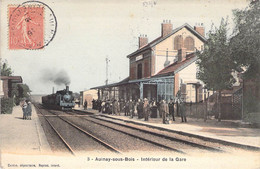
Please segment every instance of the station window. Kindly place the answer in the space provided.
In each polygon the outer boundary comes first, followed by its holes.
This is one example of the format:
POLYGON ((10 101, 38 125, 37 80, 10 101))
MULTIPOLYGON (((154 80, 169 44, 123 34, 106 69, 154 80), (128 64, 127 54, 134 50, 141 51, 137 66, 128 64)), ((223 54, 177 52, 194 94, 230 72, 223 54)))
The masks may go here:
POLYGON ((140 64, 142 63, 138 64, 137 69, 137 78, 140 79, 142 78, 142 64, 140 64))
POLYGON ((184 41, 184 48, 186 48, 188 50, 193 51, 194 49, 194 39, 191 37, 186 37, 184 41))
POLYGON ((183 39, 181 35, 179 35, 175 37, 174 40, 174 50, 178 50, 182 48, 183 44, 183 39))

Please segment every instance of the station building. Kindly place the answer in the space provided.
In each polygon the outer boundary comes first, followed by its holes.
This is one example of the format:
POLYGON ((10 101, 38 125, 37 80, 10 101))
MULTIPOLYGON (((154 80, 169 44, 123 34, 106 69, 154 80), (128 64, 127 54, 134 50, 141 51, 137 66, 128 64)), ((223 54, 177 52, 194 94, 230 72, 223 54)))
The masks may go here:
POLYGON ((202 51, 206 41, 204 28, 202 24, 192 27, 186 23, 183 25, 174 29, 172 23, 169 21, 164 21, 161 25, 161 36, 148 43, 148 37, 142 34, 139 38, 139 48, 127 56, 129 60, 129 77, 121 81, 120 82, 92 88, 98 90, 98 96, 100 100, 111 99, 133 99, 144 98, 160 100, 162 99, 169 100, 178 96, 183 98, 187 102, 198 102, 204 99, 205 93, 203 90, 203 83, 197 79, 197 72, 196 59, 197 61, 196 51, 202 51))
POLYGON ((79 99, 80 105, 84 105, 84 102, 87 101, 87 103, 88 107, 92 107, 92 102, 93 98, 94 100, 98 99, 98 91, 93 89, 89 90, 85 90, 80 92, 80 97, 79 99))

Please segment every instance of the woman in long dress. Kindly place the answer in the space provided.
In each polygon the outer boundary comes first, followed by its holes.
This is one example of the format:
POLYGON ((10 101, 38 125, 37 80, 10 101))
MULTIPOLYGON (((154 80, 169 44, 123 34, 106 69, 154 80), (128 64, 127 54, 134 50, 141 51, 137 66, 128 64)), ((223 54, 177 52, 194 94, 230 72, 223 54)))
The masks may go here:
POLYGON ((30 120, 31 120, 32 110, 31 106, 31 102, 28 100, 26 100, 27 106, 27 119, 30 120))

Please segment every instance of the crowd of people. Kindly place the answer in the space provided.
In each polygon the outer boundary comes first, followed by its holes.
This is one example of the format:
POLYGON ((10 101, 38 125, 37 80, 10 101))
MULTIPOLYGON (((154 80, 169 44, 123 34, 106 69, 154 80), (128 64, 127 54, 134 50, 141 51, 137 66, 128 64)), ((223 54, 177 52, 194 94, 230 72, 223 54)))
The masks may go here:
POLYGON ((26 99, 27 100, 22 100, 20 103, 21 108, 22 106, 23 115, 23 119, 26 120, 31 120, 32 112, 31 102, 30 101, 26 99))
MULTIPOLYGON (((181 117, 181 122, 187 122, 187 121, 184 102, 180 99, 174 99, 176 100, 171 99, 168 103, 164 100, 162 100, 158 102, 154 99, 149 100, 145 97, 142 101, 141 99, 135 100, 130 99, 128 100, 121 99, 119 100, 114 99, 112 100, 104 100, 106 101, 98 100, 92 100, 92 109, 98 110, 100 112, 108 114, 117 115, 122 115, 119 113, 122 113, 126 116, 130 116, 128 117, 132 118, 135 116, 139 119, 145 118, 143 119, 148 122, 149 118, 156 118, 159 116, 164 124, 168 124, 170 120, 175 121, 175 114, 181 117)), ((87 103, 85 100, 84 105, 84 110, 87 104, 87 103)))

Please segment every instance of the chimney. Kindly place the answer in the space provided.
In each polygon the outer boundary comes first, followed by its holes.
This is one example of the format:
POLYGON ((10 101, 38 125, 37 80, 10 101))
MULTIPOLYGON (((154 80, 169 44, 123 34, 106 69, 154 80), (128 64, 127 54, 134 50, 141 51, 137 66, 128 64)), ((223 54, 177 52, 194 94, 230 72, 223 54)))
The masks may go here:
POLYGON ((147 35, 140 35, 139 38, 139 48, 141 48, 146 45, 148 44, 148 40, 147 35))
POLYGON ((178 50, 178 62, 182 62, 186 57, 186 48, 182 48, 178 50))
POLYGON ((66 86, 66 93, 70 92, 69 91, 69 86, 66 86))
POLYGON ((205 37, 205 30, 203 24, 204 23, 199 23, 198 25, 197 23, 195 27, 194 25, 194 30, 198 32, 198 33, 204 37, 205 37))
POLYGON ((164 37, 168 35, 172 32, 173 26, 170 20, 163 20, 163 23, 161 25, 161 36, 164 37))

